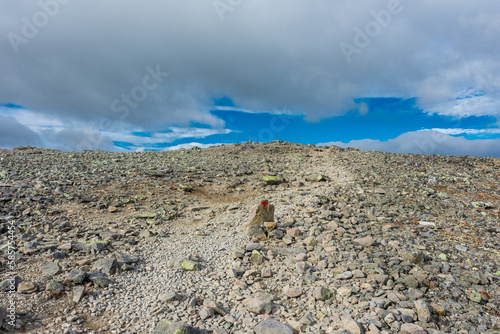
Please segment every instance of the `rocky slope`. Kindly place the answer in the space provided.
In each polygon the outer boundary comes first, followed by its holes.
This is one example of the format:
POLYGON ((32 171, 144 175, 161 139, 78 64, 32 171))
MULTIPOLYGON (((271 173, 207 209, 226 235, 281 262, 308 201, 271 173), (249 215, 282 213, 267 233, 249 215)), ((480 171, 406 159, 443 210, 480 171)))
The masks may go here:
POLYGON ((267 144, 250 143, 168 152, 114 153, 99 151, 63 152, 26 147, 0 151, 0 286, 0 332, 25 333, 188 333, 499 333, 500 321, 500 213, 500 160, 491 158, 452 157, 394 154, 275 142, 267 144), (265 199, 275 206, 275 223, 259 228, 246 228, 258 204, 265 199))

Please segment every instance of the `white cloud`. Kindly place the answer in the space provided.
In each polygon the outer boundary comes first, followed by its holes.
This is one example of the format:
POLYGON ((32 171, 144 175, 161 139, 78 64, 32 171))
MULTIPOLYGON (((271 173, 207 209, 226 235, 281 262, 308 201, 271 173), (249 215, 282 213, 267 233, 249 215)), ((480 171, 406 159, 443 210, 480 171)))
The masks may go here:
MULTIPOLYGON (((469 134, 473 135, 480 134, 500 134, 500 129, 496 128, 482 129, 472 129, 452 128, 434 128, 430 130, 433 131, 439 132, 444 134, 453 135, 469 134)), ((422 131, 430 131, 428 130, 419 130, 422 131)))
POLYGON ((396 153, 432 154, 451 155, 489 156, 500 157, 500 138, 496 139, 481 139, 469 140, 463 137, 456 137, 436 131, 429 130, 425 131, 417 131, 405 133, 393 139, 383 141, 370 139, 354 140, 347 143, 337 142, 320 143, 319 145, 327 146, 334 145, 341 147, 354 147, 365 150, 371 150, 396 153))
POLYGON ((169 127, 169 132, 153 133, 149 136, 142 136, 131 133, 111 132, 103 131, 102 134, 114 141, 121 142, 131 143, 135 146, 150 145, 160 144, 173 142, 173 141, 186 138, 204 138, 212 135, 221 134, 227 134, 232 132, 232 130, 228 129, 191 128, 169 127))
POLYGON ((460 96, 454 99, 431 106, 426 110, 430 113, 436 113, 442 115, 460 117, 494 115, 500 115, 500 94, 484 95, 478 95, 479 91, 468 90, 460 94, 460 96))
POLYGON ((192 143, 187 143, 173 146, 165 148, 164 150, 166 151, 184 149, 189 149, 194 147, 205 148, 216 146, 226 145, 228 144, 221 143, 217 143, 203 144, 195 142, 190 142, 192 143))

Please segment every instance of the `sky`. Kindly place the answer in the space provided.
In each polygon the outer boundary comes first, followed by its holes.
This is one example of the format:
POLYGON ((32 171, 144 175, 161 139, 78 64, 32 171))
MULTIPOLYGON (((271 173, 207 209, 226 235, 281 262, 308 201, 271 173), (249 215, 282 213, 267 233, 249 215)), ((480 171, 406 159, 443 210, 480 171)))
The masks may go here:
POLYGON ((1 2, 0 10, 0 149, 26 145, 70 151, 97 149, 124 152, 202 147, 233 143, 281 140, 306 144, 331 145, 389 152, 500 157, 500 1, 360 0, 356 1, 284 0, 130 1, 27 0, 1 2))

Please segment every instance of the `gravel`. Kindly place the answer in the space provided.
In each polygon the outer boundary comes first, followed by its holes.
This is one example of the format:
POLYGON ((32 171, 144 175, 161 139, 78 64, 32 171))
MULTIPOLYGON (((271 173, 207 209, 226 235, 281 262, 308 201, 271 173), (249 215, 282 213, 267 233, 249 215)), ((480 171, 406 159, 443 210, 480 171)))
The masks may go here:
POLYGON ((168 152, 115 153, 99 151, 64 152, 26 147, 0 151, 0 236, 1 268, 0 327, 14 333, 170 333, 178 328, 188 333, 497 333, 500 326, 500 288, 499 159, 396 154, 276 142, 265 144, 248 143, 168 152), (274 215, 261 215, 261 205, 274 210, 274 215), (8 323, 11 313, 16 323, 8 323))

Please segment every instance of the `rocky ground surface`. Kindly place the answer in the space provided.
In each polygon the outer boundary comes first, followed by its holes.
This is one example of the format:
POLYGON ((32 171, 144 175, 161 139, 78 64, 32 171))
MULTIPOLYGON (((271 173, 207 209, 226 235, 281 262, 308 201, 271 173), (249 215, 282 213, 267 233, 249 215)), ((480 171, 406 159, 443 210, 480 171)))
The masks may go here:
POLYGON ((308 333, 499 333, 500 321, 500 160, 492 158, 448 157, 385 153, 275 142, 267 144, 250 143, 167 152, 113 153, 100 151, 64 152, 26 147, 0 151, 0 332, 17 333, 246 333, 269 334, 308 333), (258 204, 265 199, 275 206, 275 224, 247 228, 258 204))

